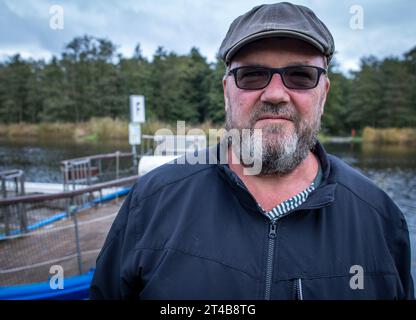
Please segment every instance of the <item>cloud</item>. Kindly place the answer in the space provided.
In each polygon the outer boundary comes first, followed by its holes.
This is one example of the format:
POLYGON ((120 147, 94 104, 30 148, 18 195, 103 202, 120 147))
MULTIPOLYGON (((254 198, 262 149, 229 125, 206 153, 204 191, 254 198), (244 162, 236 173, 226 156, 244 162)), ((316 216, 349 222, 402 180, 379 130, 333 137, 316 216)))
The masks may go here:
MULTIPOLYGON (((209 61, 213 61, 221 42, 234 18, 259 4, 259 1, 243 0, 200 0, 196 1, 186 0, 161 0, 155 1, 145 0, 101 1, 75 0, 71 1, 45 0, 0 0, 0 56, 19 52, 27 56, 50 58, 61 53, 65 45, 75 37, 86 34, 106 38, 118 45, 119 52, 126 56, 131 56, 136 45, 140 43, 144 55, 151 58, 157 47, 162 45, 166 50, 185 55, 195 45, 209 61), (64 30, 52 30, 49 26, 49 7, 55 4, 61 5, 64 9, 64 30)), ((327 25, 334 35, 337 53, 337 59, 342 69, 357 68, 361 57, 373 54, 380 58, 391 55, 401 55, 416 45, 416 22, 413 16, 416 8, 416 2, 403 0, 393 1, 384 0, 378 1, 363 0, 359 1, 306 0, 297 2, 311 8, 327 25), (354 30, 350 28, 351 5, 360 4, 364 11, 364 30, 354 30)), ((262 1, 262 3, 271 3, 275 1, 262 1)))

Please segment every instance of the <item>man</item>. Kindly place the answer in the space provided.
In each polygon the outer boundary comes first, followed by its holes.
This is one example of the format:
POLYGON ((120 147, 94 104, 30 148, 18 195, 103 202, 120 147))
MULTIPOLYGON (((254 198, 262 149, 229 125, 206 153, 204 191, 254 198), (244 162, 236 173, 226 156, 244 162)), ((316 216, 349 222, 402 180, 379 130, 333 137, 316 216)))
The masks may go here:
POLYGON ((241 145, 231 139, 217 146, 215 156, 218 161, 227 150, 227 163, 188 164, 164 165, 139 179, 120 210, 97 261, 97 267, 91 286, 91 298, 188 299, 412 299, 414 295, 410 267, 409 235, 405 219, 392 200, 369 180, 335 157, 327 154, 316 138, 330 85, 326 70, 334 51, 334 40, 327 28, 308 8, 287 3, 257 6, 233 22, 220 48, 220 54, 227 66, 223 82, 226 114, 226 130, 236 130, 242 140, 241 145), (261 161, 261 169, 256 173, 246 171, 251 165, 244 160, 244 151, 261 161), (256 141, 255 134, 259 129, 261 133, 260 146, 256 141), (243 137, 243 130, 249 130, 248 139, 243 137))

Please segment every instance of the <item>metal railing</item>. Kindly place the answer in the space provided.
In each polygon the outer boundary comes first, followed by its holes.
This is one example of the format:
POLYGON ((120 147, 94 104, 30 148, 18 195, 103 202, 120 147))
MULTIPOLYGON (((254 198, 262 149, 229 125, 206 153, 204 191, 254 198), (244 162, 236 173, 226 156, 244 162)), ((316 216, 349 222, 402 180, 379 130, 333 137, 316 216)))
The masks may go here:
POLYGON ((107 181, 117 179, 124 176, 130 176, 135 173, 132 160, 133 154, 116 151, 117 152, 112 153, 95 155, 79 158, 70 159, 61 161, 61 170, 63 178, 64 190, 75 189, 77 185, 90 185, 94 183, 107 181))
POLYGON ((124 195, 128 193, 131 185, 137 180, 139 176, 133 176, 112 181, 98 184, 76 190, 66 191, 56 194, 29 195, 0 199, 0 285, 11 285, 44 281, 48 279, 50 266, 59 263, 64 267, 66 275, 80 274, 95 266, 95 259, 99 252, 118 209, 119 205, 113 203, 122 199, 124 195), (105 206, 101 205, 107 201, 105 206))
POLYGON ((0 171, 1 191, 1 197, 6 198, 11 195, 25 195, 25 190, 24 183, 25 181, 24 176, 24 172, 21 170, 14 169, 12 170, 0 171))
POLYGON ((145 155, 152 155, 154 152, 156 145, 157 141, 155 141, 155 136, 151 135, 142 135, 141 140, 140 149, 140 153, 138 157, 140 158, 140 156, 145 155))
POLYGON ((48 214, 39 216, 39 212, 40 208, 46 209, 53 212, 61 209, 69 217, 74 208, 78 208, 78 212, 87 202, 96 201, 93 203, 99 203, 103 197, 103 190, 130 184, 137 180, 138 176, 131 176, 129 177, 115 180, 94 185, 80 189, 53 194, 40 194, 19 196, 0 200, 0 236, 3 233, 7 236, 13 234, 29 231, 35 227, 29 227, 28 222, 31 222, 30 225, 37 225, 39 219, 47 218, 48 214), (98 197, 94 199, 94 192, 98 192, 98 197), (2 225, 5 233, 1 229, 2 225))

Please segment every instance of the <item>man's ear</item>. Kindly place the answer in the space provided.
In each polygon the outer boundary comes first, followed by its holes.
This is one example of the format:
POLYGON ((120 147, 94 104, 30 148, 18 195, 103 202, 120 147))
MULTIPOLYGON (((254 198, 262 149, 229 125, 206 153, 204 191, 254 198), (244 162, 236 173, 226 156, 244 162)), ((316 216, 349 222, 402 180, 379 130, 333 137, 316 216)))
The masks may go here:
POLYGON ((328 77, 326 77, 328 76, 324 77, 325 81, 324 88, 325 91, 323 97, 322 95, 321 108, 321 113, 323 113, 325 106, 326 100, 330 90, 330 81, 328 77))
POLYGON ((326 81, 325 82, 325 87, 326 95, 328 95, 330 90, 330 81, 329 77, 325 77, 326 81))
POLYGON ((228 108, 227 97, 227 77, 223 77, 222 83, 223 87, 224 102, 224 106, 226 113, 228 108))

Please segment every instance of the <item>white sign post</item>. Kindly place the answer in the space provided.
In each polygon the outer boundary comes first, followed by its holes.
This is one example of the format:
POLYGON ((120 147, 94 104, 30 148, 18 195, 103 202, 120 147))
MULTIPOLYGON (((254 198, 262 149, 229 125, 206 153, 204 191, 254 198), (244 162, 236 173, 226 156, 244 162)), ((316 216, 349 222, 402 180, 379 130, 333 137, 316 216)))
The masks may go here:
POLYGON ((141 144, 141 129, 140 124, 136 123, 130 123, 129 126, 129 144, 133 146, 133 145, 137 145, 141 144))
POLYGON ((145 101, 144 96, 140 95, 130 95, 130 113, 131 121, 129 125, 129 143, 132 147, 133 159, 133 164, 135 168, 137 165, 137 156, 136 145, 141 144, 141 130, 140 123, 145 123, 145 101))

